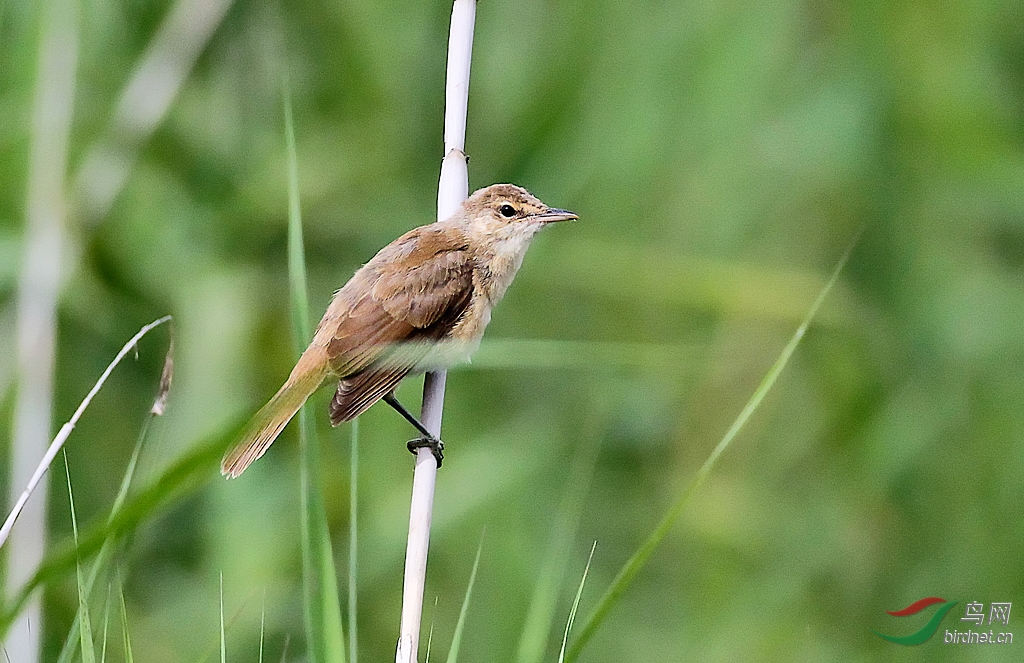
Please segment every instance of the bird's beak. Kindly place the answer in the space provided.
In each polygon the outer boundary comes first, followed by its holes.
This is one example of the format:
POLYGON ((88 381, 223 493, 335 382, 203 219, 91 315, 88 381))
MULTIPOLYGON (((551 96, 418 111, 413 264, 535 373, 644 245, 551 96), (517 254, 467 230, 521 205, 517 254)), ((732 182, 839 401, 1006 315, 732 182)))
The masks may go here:
POLYGON ((532 216, 536 219, 546 223, 573 220, 577 220, 578 216, 573 212, 562 209, 550 208, 546 211, 532 216))

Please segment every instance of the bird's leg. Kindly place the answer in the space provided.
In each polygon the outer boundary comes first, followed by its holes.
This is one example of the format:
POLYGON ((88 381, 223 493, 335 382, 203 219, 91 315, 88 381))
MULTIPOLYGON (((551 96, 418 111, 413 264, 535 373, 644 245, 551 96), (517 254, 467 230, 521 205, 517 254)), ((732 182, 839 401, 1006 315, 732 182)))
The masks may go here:
POLYGON ((411 453, 416 454, 419 448, 429 448, 436 460, 439 469, 443 459, 443 442, 427 430, 425 426, 399 402, 392 391, 383 396, 383 400, 400 414, 421 433, 421 437, 408 442, 407 447, 411 453))
POLYGON ((415 416, 410 413, 396 398, 393 391, 384 394, 383 400, 399 413, 425 437, 436 439, 415 416))

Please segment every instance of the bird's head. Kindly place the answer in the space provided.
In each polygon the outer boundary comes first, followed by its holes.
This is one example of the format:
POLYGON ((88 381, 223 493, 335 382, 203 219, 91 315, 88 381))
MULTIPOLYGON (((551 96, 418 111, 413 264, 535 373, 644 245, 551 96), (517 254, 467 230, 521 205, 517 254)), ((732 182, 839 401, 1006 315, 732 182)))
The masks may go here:
POLYGON ((577 215, 567 210, 552 208, 542 202, 526 190, 513 184, 494 184, 473 193, 463 204, 463 212, 470 221, 494 229, 503 227, 514 232, 518 230, 533 233, 549 223, 578 219, 577 215))

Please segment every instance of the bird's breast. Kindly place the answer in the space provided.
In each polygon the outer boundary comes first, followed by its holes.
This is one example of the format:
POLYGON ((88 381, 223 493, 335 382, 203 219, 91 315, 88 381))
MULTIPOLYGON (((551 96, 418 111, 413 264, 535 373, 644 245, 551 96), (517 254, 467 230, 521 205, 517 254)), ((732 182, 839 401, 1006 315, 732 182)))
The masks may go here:
POLYGON ((446 369, 456 364, 466 362, 478 348, 485 329, 490 320, 490 305, 483 296, 474 295, 469 307, 447 334, 432 346, 430 350, 417 366, 417 372, 421 372, 446 369))
POLYGON ((490 321, 492 308, 501 300, 522 264, 525 253, 538 227, 517 228, 514 232, 488 234, 485 242, 478 239, 473 276, 473 290, 469 304, 452 329, 431 350, 417 368, 425 371, 442 369, 468 360, 478 347, 486 328, 490 321))

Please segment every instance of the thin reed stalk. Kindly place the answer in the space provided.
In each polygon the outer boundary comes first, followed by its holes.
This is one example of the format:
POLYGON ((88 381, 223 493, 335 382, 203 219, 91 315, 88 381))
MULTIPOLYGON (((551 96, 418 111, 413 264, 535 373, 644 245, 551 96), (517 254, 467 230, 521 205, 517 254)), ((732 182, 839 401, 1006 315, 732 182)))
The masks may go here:
POLYGON ((154 328, 171 320, 171 316, 165 316, 145 326, 125 344, 105 370, 81 403, 69 421, 64 424, 51 443, 43 458, 39 463, 0 530, 0 548, 6 542, 14 523, 22 512, 29 498, 38 487, 42 479, 56 455, 61 449, 80 418, 113 370, 128 353, 133 350, 142 337, 154 328))
POLYGON ((358 457, 359 435, 359 420, 357 418, 351 422, 350 485, 350 524, 348 587, 348 620, 349 642, 349 663, 357 663, 358 657, 357 630, 357 593, 358 559, 357 553, 358 545, 357 510, 358 502, 358 457))
MULTIPOLYGON (((301 542, 303 569, 303 597, 308 657, 314 663, 345 663, 345 652, 340 603, 331 542, 319 473, 319 444, 308 403, 299 410, 301 542)), ((294 342, 297 356, 301 354, 306 342, 311 336, 298 175, 297 153, 292 112, 289 80, 285 68, 282 89, 288 169, 288 195, 289 205, 288 262, 294 342)))
MULTIPOLYGON (((13 420, 10 483, 13 492, 25 485, 51 436, 53 375, 56 340, 56 312, 59 288, 64 219, 66 211, 65 184, 70 129, 73 114, 79 31, 77 3, 52 0, 39 4, 41 29, 33 104, 26 197, 26 228, 17 299, 17 377, 18 391, 13 420)), ((32 576, 44 556, 46 536, 46 485, 29 505, 7 554, 6 579, 8 597, 32 576)), ((6 654, 20 663, 39 661, 42 611, 38 595, 31 600, 5 639, 6 654)), ((22 502, 19 511, 27 506, 22 502)))
MULTIPOLYGON (((465 151, 465 137, 470 67, 476 8, 476 0, 454 0, 450 29, 446 79, 446 99, 444 129, 445 152, 440 175, 438 198, 438 220, 448 219, 468 196, 468 172, 465 151)), ((417 660, 433 499, 437 468, 435 459, 429 449, 419 448, 415 464, 403 590, 403 604, 399 639, 396 651, 396 663, 412 663, 417 660)), ((431 433, 440 438, 446 371, 427 373, 425 378, 421 421, 431 433)))

